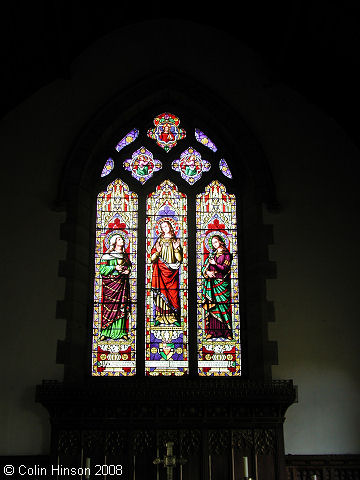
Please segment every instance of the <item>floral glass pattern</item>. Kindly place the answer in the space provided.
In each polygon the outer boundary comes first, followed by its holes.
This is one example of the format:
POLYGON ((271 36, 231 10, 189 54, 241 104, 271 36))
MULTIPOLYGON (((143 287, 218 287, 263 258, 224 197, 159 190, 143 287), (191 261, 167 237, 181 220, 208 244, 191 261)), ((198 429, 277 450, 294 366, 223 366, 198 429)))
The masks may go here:
POLYGON ((200 130, 196 128, 195 130, 195 134, 196 140, 200 143, 204 145, 210 149, 214 152, 218 151, 216 146, 209 138, 205 133, 200 130))
POLYGON ((162 163, 158 160, 153 158, 153 154, 143 146, 133 153, 132 158, 124 161, 123 164, 125 170, 130 171, 133 177, 135 178, 143 184, 156 172, 162 168, 162 163))
POLYGON ((101 177, 108 176, 106 175, 110 174, 114 167, 114 162, 112 158, 110 158, 106 161, 101 174, 101 177))
POLYGON ((145 371, 148 376, 180 376, 186 374, 188 369, 188 243, 187 224, 187 202, 186 195, 179 192, 175 184, 167 180, 157 186, 155 191, 148 196, 146 210, 146 294, 145 371))
POLYGON ((178 117, 173 114, 169 113, 164 113, 159 115, 155 118, 153 122, 155 126, 154 128, 148 130, 148 137, 155 140, 157 144, 161 147, 167 152, 176 145, 178 141, 186 137, 186 133, 185 130, 179 127, 180 121, 178 117))
POLYGON ((241 375, 240 328, 239 293, 237 245, 236 196, 227 193, 224 185, 216 180, 206 187, 204 193, 197 195, 196 206, 196 231, 197 293, 198 351, 198 374, 204 376, 236 376, 241 375))
POLYGON ((180 173, 182 178, 184 179, 191 185, 201 178, 202 174, 210 170, 211 166, 210 162, 201 158, 201 154, 191 147, 190 147, 180 155, 180 159, 174 160, 172 163, 172 169, 180 173))
POLYGON ((231 179, 232 179, 232 175, 227 163, 225 159, 221 159, 219 162, 219 167, 221 172, 227 177, 231 179))
POLYGON ((138 199, 136 193, 130 191, 125 183, 118 179, 108 185, 107 190, 100 193, 97 198, 96 234, 95 249, 94 309, 93 314, 92 363, 92 376, 130 376, 135 374, 136 352, 136 323, 137 305, 136 301, 137 281, 137 241, 138 199))
POLYGON ((115 149, 119 152, 125 147, 131 143, 136 140, 139 134, 139 130, 135 129, 132 129, 128 134, 124 136, 120 142, 116 145, 115 149))

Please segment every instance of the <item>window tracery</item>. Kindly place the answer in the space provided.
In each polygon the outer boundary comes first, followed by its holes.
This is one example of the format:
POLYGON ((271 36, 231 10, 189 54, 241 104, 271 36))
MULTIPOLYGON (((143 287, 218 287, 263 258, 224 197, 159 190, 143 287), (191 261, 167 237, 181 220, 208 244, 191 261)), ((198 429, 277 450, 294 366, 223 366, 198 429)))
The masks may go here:
POLYGON ((131 172, 132 176, 143 184, 150 178, 158 171, 162 168, 162 164, 160 160, 154 159, 153 154, 149 150, 144 147, 141 147, 134 152, 131 159, 128 159, 123 162, 124 169, 131 172))
POLYGON ((128 134, 124 136, 121 140, 116 146, 115 148, 117 152, 119 152, 125 147, 136 140, 139 134, 139 130, 137 129, 132 129, 128 134))
POLYGON ((189 147, 188 149, 181 153, 180 158, 173 161, 172 164, 172 169, 180 173, 181 177, 187 181, 191 185, 201 178, 203 173, 209 171, 211 167, 211 163, 201 157, 201 154, 192 147, 189 147))
POLYGON ((216 146, 204 132, 197 128, 195 128, 195 137, 197 141, 203 145, 207 146, 209 148, 214 152, 218 151, 216 146))
POLYGON ((226 161, 215 156, 218 149, 205 133, 196 128, 194 137, 186 138, 186 130, 179 127, 180 119, 172 113, 163 113, 154 118, 155 128, 144 130, 134 128, 114 147, 124 160, 106 162, 101 175, 119 176, 108 185, 107 190, 99 193, 97 203, 97 217, 93 330, 93 357, 92 376, 130 376, 136 374, 136 347, 145 350, 144 370, 147 376, 181 376, 189 373, 189 325, 191 320, 196 328, 198 363, 198 374, 209 376, 241 376, 240 319, 238 271, 236 199, 217 178, 216 169, 209 175, 212 165, 218 163, 220 171, 228 178, 232 178, 226 161), (205 160, 191 145, 192 138, 210 150, 211 159, 205 160), (145 262, 145 280, 138 277, 137 261, 145 262), (144 344, 137 345, 137 328, 145 328, 144 344), (139 296, 145 297, 145 315, 136 307, 139 296), (179 156, 177 144, 179 140, 187 142, 187 146, 179 156), (189 305, 189 289, 196 291, 194 306, 189 305), (140 185, 131 191, 126 182, 135 179, 140 185), (145 239, 145 251, 138 251, 139 237, 145 239), (148 139, 155 140, 158 152, 153 153, 148 139), (195 253, 193 266, 188 258, 192 248, 195 253), (121 151, 133 143, 135 147, 129 159, 129 149, 121 151), (189 226, 188 215, 195 215, 193 224, 189 226))

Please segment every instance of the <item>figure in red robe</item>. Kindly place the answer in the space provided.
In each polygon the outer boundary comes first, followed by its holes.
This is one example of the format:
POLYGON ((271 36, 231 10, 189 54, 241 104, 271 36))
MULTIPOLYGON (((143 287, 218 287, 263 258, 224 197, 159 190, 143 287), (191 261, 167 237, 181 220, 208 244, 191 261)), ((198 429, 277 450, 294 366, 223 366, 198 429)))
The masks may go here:
POLYGON ((162 324, 180 326, 180 307, 179 284, 179 269, 182 262, 183 256, 182 248, 180 244, 180 240, 176 238, 172 225, 169 221, 164 220, 160 225, 161 233, 157 239, 151 252, 151 260, 153 264, 152 285, 152 291, 154 296, 155 310, 155 326, 162 324))
POLYGON ((161 127, 161 132, 159 135, 159 139, 165 143, 172 142, 175 140, 175 137, 171 130, 171 124, 167 123, 164 123, 161 127))

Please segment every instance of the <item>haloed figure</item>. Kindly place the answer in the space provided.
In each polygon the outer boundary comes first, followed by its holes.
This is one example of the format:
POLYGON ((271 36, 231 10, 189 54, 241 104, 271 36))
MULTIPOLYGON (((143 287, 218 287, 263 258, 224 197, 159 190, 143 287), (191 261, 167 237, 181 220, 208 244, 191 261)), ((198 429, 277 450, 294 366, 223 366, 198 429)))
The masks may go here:
POLYGON ((169 221, 163 221, 160 226, 161 230, 161 234, 157 239, 151 252, 151 260, 153 264, 152 283, 152 291, 154 296, 155 306, 155 325, 163 324, 180 326, 180 308, 179 285, 179 269, 183 259, 183 254, 179 239, 176 238, 172 225, 169 221))
POLYGON ((195 155, 190 155, 186 160, 184 164, 185 174, 188 176, 194 176, 197 174, 197 170, 196 165, 197 160, 195 155))
POLYGON ((232 339, 231 304, 231 283, 230 272, 232 257, 224 242, 223 238, 219 235, 214 235, 211 240, 213 249, 206 260, 202 269, 203 280, 202 297, 202 304, 205 311, 205 327, 206 339, 219 338, 232 339))
POLYGON ((136 173, 140 176, 144 176, 149 174, 149 169, 150 165, 149 162, 149 158, 145 155, 139 155, 138 159, 137 160, 137 168, 136 173))
POLYGON ((110 241, 110 247, 102 257, 101 261, 100 272, 102 276, 103 294, 103 298, 101 324, 101 336, 100 340, 104 340, 108 338, 113 340, 120 339, 128 340, 128 324, 130 312, 130 297, 129 276, 131 269, 131 263, 125 250, 125 243, 122 235, 114 235, 110 241))
POLYGON ((164 123, 160 129, 160 134, 159 136, 162 141, 167 142, 172 141, 176 138, 175 137, 171 130, 171 124, 169 123, 164 123))

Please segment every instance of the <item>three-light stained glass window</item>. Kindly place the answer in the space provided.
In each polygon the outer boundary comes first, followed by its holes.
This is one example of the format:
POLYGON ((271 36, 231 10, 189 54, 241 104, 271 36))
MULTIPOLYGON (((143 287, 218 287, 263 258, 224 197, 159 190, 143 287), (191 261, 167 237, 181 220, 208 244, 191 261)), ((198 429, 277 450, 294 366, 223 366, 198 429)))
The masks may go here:
POLYGON ((109 183, 97 196, 96 217, 95 266, 92 351, 92 376, 132 376, 136 374, 151 376, 181 376, 189 374, 189 350, 197 353, 197 374, 201 376, 241 376, 240 310, 239 301, 237 218, 235 195, 226 190, 233 182, 228 164, 223 159, 221 150, 214 145, 206 134, 198 129, 187 139, 186 132, 191 130, 182 119, 185 128, 179 128, 180 120, 175 114, 166 112, 154 117, 154 128, 131 129, 116 146, 118 158, 107 162, 100 175, 109 179, 109 183), (189 346, 189 333, 192 341, 196 339, 196 349, 189 346), (197 151, 192 146, 194 139, 201 143, 197 151), (140 366, 136 353, 139 347, 142 351, 140 366), (182 146, 180 150, 175 148, 179 141, 182 146), (139 298, 144 308, 138 309, 139 298), (189 305, 189 291, 193 299, 189 305), (221 174, 223 182, 216 179, 221 174))

